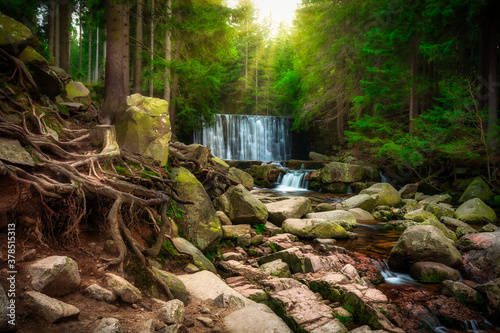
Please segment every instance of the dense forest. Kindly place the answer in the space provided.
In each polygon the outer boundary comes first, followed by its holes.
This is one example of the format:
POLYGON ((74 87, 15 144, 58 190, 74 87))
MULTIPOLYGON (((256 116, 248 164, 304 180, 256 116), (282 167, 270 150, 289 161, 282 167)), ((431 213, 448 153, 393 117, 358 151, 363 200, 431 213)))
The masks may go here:
MULTIPOLYGON (((198 126, 209 123, 216 112, 294 117, 296 131, 316 126, 329 147, 317 148, 327 154, 332 146, 357 147, 371 155, 415 169, 433 164, 454 163, 470 160, 481 161, 491 177, 494 170, 498 132, 500 4, 497 0, 355 0, 349 1, 323 0, 303 0, 297 10, 293 26, 281 25, 277 33, 271 30, 271 19, 258 20, 258 10, 251 0, 240 0, 234 9, 223 0, 142 0, 121 2, 88 0, 44 1, 31 0, 27 1, 9 0, 0 4, 0 11, 30 26, 42 41, 43 54, 75 78, 91 85, 96 96, 103 98, 106 59, 124 84, 116 96, 140 93, 169 100, 171 118, 178 135, 185 136, 198 126)), ((111 106, 104 101, 103 109, 120 110, 120 101, 115 98, 111 106)), ((118 83, 107 94, 117 94, 118 83)))

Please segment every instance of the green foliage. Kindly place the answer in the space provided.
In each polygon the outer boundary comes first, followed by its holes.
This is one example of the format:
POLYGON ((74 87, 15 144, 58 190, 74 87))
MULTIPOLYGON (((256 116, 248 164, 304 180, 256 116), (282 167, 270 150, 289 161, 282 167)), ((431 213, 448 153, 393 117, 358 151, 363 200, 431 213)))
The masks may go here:
POLYGON ((266 225, 264 224, 256 224, 258 225, 253 225, 252 228, 254 228, 256 233, 259 235, 263 234, 267 229, 266 225))
POLYGON ((175 221, 178 221, 183 219, 183 214, 186 212, 180 208, 178 203, 172 199, 171 198, 169 204, 168 202, 167 212, 167 216, 171 218, 175 221))
POLYGON ((127 169, 121 166, 115 166, 115 169, 117 173, 121 175, 130 176, 131 174, 127 169))
POLYGON ((272 251, 274 253, 279 251, 276 243, 273 242, 269 242, 268 244, 272 251))

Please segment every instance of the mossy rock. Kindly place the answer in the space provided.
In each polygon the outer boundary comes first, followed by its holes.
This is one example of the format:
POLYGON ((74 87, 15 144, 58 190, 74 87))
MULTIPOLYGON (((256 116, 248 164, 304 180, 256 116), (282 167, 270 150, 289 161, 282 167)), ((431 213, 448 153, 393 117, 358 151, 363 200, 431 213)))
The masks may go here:
POLYGON ((79 103, 83 104, 83 109, 86 110, 92 102, 89 89, 82 83, 73 81, 65 86, 66 97, 73 102, 79 103))
POLYGON ((321 179, 322 183, 326 184, 333 183, 349 183, 362 181, 366 180, 365 170, 360 166, 337 162, 331 162, 324 167, 321 172, 321 179))
POLYGON ((242 184, 230 187, 228 191, 222 195, 214 199, 214 205, 216 209, 224 212, 234 224, 249 224, 253 225, 265 223, 268 217, 268 211, 265 205, 251 194, 242 184))
POLYGON ((422 222, 426 220, 433 219, 437 219, 437 217, 433 214, 421 208, 421 209, 414 210, 404 215, 404 219, 411 220, 418 222, 422 222))
POLYGON ((467 187, 463 194, 459 199, 458 203, 463 203, 469 200, 474 198, 478 198, 483 201, 487 201, 489 199, 494 196, 494 192, 490 188, 486 182, 480 177, 476 177, 467 187))
POLYGON ((17 56, 25 49, 34 37, 33 34, 29 28, 17 21, 1 13, 0 14, 0 47, 12 55, 17 56))
POLYGON ((451 230, 447 228, 445 224, 441 223, 438 219, 432 218, 424 221, 425 222, 420 223, 420 225, 431 225, 435 227, 440 230, 443 234, 443 235, 452 240, 455 241, 457 240, 457 235, 451 230))
POLYGON ((153 272, 167 285, 175 298, 180 300, 186 304, 189 299, 189 295, 184 284, 176 275, 166 271, 157 268, 153 268, 153 272))
POLYGON ((374 207, 382 205, 386 205, 392 207, 398 207, 402 204, 402 200, 398 191, 388 183, 377 183, 366 189, 362 190, 359 194, 367 194, 372 196, 375 200, 374 207))
POLYGON ((429 283, 434 283, 441 282, 447 280, 458 281, 460 278, 460 272, 443 264, 434 262, 417 262, 411 266, 410 271, 411 276, 420 282, 429 283))
POLYGON ((485 224, 490 223, 494 223, 497 221, 497 217, 495 211, 484 203, 481 199, 475 198, 467 201, 457 208, 455 212, 454 217, 462 221, 469 223, 481 223, 485 224))
POLYGON ((252 176, 248 173, 244 171, 237 168, 231 167, 230 166, 228 174, 228 178, 232 181, 238 184, 242 184, 247 190, 251 191, 253 188, 254 184, 254 180, 252 176))
POLYGON ((313 218, 309 219, 288 219, 284 221, 282 227, 284 232, 293 234, 303 239, 327 238, 338 239, 344 239, 348 238, 348 233, 342 226, 334 222, 329 221, 325 219, 313 218))

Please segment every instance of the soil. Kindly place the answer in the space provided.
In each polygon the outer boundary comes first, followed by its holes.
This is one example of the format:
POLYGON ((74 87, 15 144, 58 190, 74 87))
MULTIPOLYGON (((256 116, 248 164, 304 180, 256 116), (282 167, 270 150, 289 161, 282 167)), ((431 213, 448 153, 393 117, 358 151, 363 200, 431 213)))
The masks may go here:
MULTIPOLYGON (((30 333, 76 333, 93 332, 102 318, 111 317, 118 319, 122 326, 124 332, 139 332, 144 322, 150 319, 155 319, 155 313, 161 306, 161 302, 168 299, 155 299, 143 291, 143 298, 140 304, 132 305, 116 301, 109 303, 97 301, 88 297, 83 293, 86 287, 95 283, 105 287, 102 277, 109 271, 103 272, 97 268, 102 256, 111 257, 103 251, 106 236, 94 230, 86 230, 80 234, 80 244, 73 244, 65 247, 59 246, 46 247, 31 237, 29 232, 21 226, 16 231, 16 258, 17 262, 16 293, 17 332, 30 333), (80 309, 79 319, 52 324, 26 311, 19 297, 25 291, 33 290, 26 268, 31 262, 53 255, 68 256, 76 261, 78 265, 82 282, 78 291, 66 296, 56 298, 80 309), (28 261, 19 262, 26 253, 32 249, 36 249, 36 255, 28 261)), ((223 318, 231 311, 219 308, 209 302, 198 302, 192 299, 186 306, 184 323, 190 332, 200 333, 205 332, 214 332, 224 333, 228 332, 223 323, 223 318), (210 317, 214 323, 214 327, 205 327, 197 318, 200 317, 210 317)), ((6 233, 1 233, 0 238, 0 250, 2 255, 0 262, 0 283, 7 291, 7 264, 6 260, 7 246, 6 233)), ((165 325, 156 319, 156 330, 162 329, 165 325)), ((176 274, 187 274, 177 267, 172 272, 176 274)), ((181 264, 173 266, 181 267, 181 264)))

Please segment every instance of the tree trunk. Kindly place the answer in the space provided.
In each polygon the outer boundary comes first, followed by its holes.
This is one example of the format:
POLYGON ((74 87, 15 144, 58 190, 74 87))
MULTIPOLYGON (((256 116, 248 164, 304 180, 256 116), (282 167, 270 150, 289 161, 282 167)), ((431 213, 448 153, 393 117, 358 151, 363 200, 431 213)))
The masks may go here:
MULTIPOLYGON (((170 113, 169 112, 172 131, 175 137, 176 133, 174 130, 177 130, 177 126, 175 125, 176 121, 176 100, 178 93, 178 83, 179 81, 178 74, 174 72, 172 82, 171 103, 169 107, 170 113)), ((174 59, 179 59, 180 55, 180 42, 178 39, 175 46, 175 50, 174 59)))
POLYGON ((151 50, 150 58, 151 62, 150 66, 151 78, 150 76, 149 96, 153 98, 154 92, 154 72, 153 74, 154 67, 153 63, 154 57, 154 12, 155 0, 151 0, 151 11, 150 32, 150 52, 151 50))
POLYGON ((163 99, 167 101, 170 105, 170 96, 171 92, 170 81, 170 74, 169 63, 171 62, 172 58, 171 32, 170 28, 168 26, 169 25, 172 12, 171 4, 171 0, 167 0, 166 6, 167 6, 167 29, 165 33, 165 59, 168 64, 165 68, 164 90, 164 94, 163 99))
POLYGON ((82 28, 82 16, 83 18, 82 9, 83 4, 81 1, 79 4, 79 71, 81 74, 82 70, 82 28))
POLYGON ((134 84, 134 93, 142 94, 142 57, 140 53, 142 51, 142 47, 141 43, 143 42, 143 0, 137 0, 137 8, 136 31, 136 36, 134 68, 134 78, 133 76, 134 84))
POLYGON ((50 1, 49 3, 49 7, 48 28, 48 43, 50 55, 51 59, 55 59, 55 24, 56 24, 55 19, 55 9, 56 5, 55 1, 50 1))
POLYGON ((499 19, 497 15, 500 6, 497 4, 493 5, 494 11, 490 11, 490 19, 491 24, 489 33, 488 54, 489 63, 488 68, 489 75, 488 76, 488 123, 487 132, 488 144, 490 148, 494 148, 498 145, 496 131, 498 107, 498 34, 500 23, 499 19))
POLYGON ((71 24, 71 14, 72 16, 71 3, 69 2, 61 2, 60 5, 60 60, 60 67, 64 70, 69 74, 70 72, 70 42, 71 30, 70 32, 71 24))
POLYGON ((417 86, 417 82, 416 78, 418 71, 418 39, 416 35, 411 38, 410 43, 410 85, 411 83, 410 92, 409 119, 410 120, 409 129, 410 135, 413 135, 414 131, 414 122, 418 115, 418 107, 417 86))
POLYGON ((124 112, 126 108, 126 95, 124 83, 123 60, 123 50, 124 36, 123 32, 124 24, 124 12, 126 10, 124 5, 115 3, 113 0, 107 0, 106 5, 106 14, 107 22, 106 26, 108 43, 106 44, 107 50, 105 74, 105 89, 103 105, 101 111, 101 115, 105 124, 113 124, 116 120, 120 113, 124 112))
POLYGON ((96 38, 96 54, 94 78, 94 82, 97 83, 99 82, 99 27, 97 27, 96 38))
POLYGON ((130 9, 128 1, 124 1, 124 9, 123 16, 124 14, 123 23, 123 64, 124 82, 124 86, 126 94, 129 95, 130 93, 130 60, 129 37, 129 19, 130 9))
POLYGON ((92 70, 91 72, 92 64, 92 24, 90 23, 92 19, 92 14, 90 14, 89 18, 88 41, 88 56, 87 73, 88 83, 90 84, 92 80, 92 70))
POLYGON ((345 116, 342 112, 341 114, 339 114, 336 120, 337 126, 337 135, 338 141, 341 146, 345 143, 344 137, 345 121, 345 116))
POLYGON ((55 26, 54 37, 54 60, 55 66, 59 67, 60 65, 60 18, 59 3, 57 2, 55 3, 54 22, 55 26))

